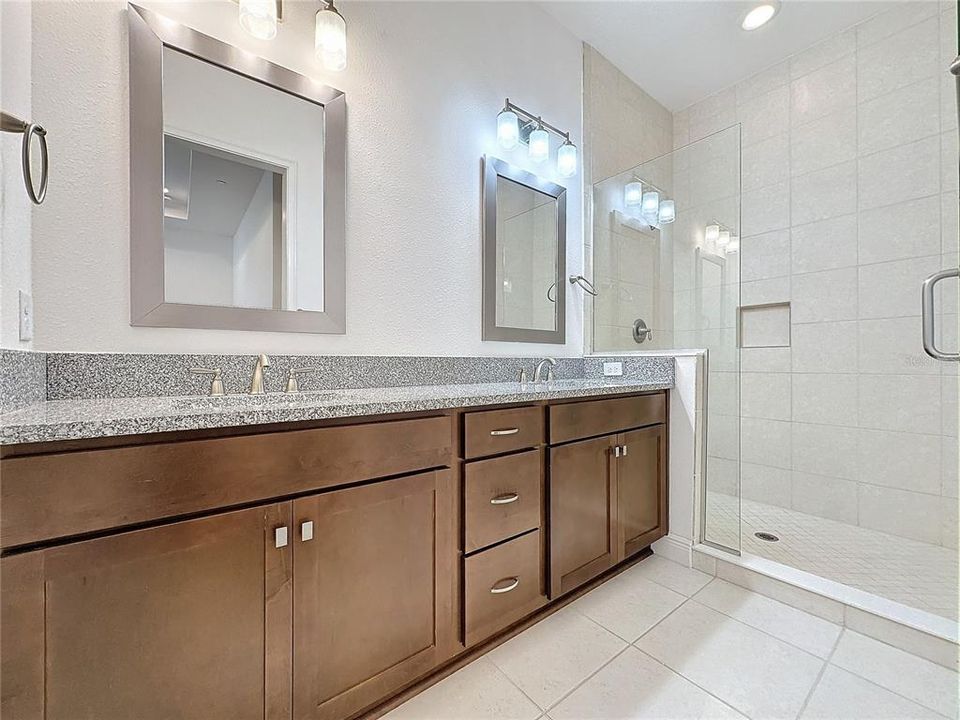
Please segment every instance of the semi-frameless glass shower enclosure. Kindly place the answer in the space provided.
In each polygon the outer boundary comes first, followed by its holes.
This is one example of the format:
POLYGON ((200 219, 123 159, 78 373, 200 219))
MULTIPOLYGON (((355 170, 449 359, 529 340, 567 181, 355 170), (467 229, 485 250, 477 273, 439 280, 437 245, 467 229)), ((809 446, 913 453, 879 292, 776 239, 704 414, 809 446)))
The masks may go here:
POLYGON ((601 290, 593 305, 594 352, 708 349, 706 459, 701 540, 733 551, 763 557, 928 614, 930 628, 957 621, 958 363, 936 360, 925 352, 924 327, 934 329, 927 343, 948 354, 958 352, 958 279, 951 275, 934 286, 924 309, 921 287, 928 276, 958 266, 958 145, 956 85, 948 69, 957 56, 957 5, 917 1, 895 4, 876 16, 754 78, 675 115, 689 118, 720 110, 733 125, 593 186, 594 276, 601 290), (675 221, 664 224, 643 213, 646 187, 675 200, 675 221), (636 320, 642 319, 653 333, 637 343, 636 320), (641 183, 640 205, 629 193, 641 183))

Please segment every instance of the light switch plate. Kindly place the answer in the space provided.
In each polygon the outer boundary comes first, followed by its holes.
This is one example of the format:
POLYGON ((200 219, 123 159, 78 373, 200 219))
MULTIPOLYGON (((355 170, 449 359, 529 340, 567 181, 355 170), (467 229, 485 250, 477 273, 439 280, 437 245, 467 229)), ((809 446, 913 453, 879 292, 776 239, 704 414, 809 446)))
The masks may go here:
POLYGON ((34 315, 31 295, 21 290, 19 293, 19 339, 22 341, 32 340, 34 329, 34 315))
POLYGON ((623 376, 623 364, 619 360, 614 362, 603 362, 603 374, 608 377, 613 376, 623 376))

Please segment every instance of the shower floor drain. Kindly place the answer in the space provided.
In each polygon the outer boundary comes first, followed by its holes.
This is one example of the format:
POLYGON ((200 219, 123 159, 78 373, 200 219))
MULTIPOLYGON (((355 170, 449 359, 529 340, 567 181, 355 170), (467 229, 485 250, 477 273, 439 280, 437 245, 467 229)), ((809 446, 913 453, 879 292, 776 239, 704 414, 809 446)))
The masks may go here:
POLYGON ((771 533, 763 532, 757 532, 753 534, 759 539, 768 542, 777 542, 780 540, 779 537, 771 533))

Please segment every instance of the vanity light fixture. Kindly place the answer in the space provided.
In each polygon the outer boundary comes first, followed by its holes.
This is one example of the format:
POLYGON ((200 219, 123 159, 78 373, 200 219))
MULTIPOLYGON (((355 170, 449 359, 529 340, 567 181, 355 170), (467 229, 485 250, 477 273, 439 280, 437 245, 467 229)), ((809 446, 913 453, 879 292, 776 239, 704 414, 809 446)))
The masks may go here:
POLYGON ((706 251, 722 257, 739 251, 739 236, 735 235, 733 231, 727 227, 717 222, 714 222, 705 226, 703 247, 706 251))
POLYGON ((665 199, 660 202, 658 214, 658 221, 660 225, 669 224, 674 222, 676 217, 675 200, 665 199))
POLYGON ((315 24, 315 51, 317 58, 321 60, 325 68, 330 71, 343 71, 346 67, 347 48, 345 20, 334 5, 333 0, 324 0, 321 9, 316 13, 315 24))
POLYGON ((704 239, 705 237, 705 243, 710 247, 715 247, 719 241, 720 233, 720 226, 717 224, 706 225, 704 239))
POLYGON ((664 225, 672 223, 676 220, 676 205, 674 199, 668 199, 662 189, 647 181, 634 176, 624 187, 624 206, 628 208, 640 207, 639 216, 631 216, 643 222, 649 229, 659 229, 664 225))
POLYGON ((730 231, 722 228, 719 232, 719 236, 717 242, 717 246, 722 249, 725 249, 730 243, 731 239, 731 235, 730 231))
POLYGON ((239 23, 248 34, 260 40, 270 40, 276 36, 281 11, 280 6, 280 0, 238 0, 239 10, 239 23))
POLYGON ((641 204, 641 213, 645 219, 651 220, 656 220, 659 213, 660 194, 656 189, 649 188, 643 192, 641 204))
POLYGON ((624 188, 624 204, 628 207, 636 207, 641 205, 642 199, 642 183, 638 181, 633 181, 626 184, 624 188))
POLYGON ((764 2, 756 6, 747 12, 743 17, 741 21, 741 26, 743 30, 750 31, 756 30, 770 21, 776 15, 780 8, 780 4, 778 0, 765 0, 764 2))
POLYGON ((549 158, 551 133, 563 140, 557 151, 557 160, 556 169, 558 177, 567 178, 575 176, 578 168, 578 151, 576 146, 570 139, 570 133, 562 130, 514 104, 507 98, 501 111, 497 117, 497 143, 505 150, 515 149, 519 143, 526 144, 529 159, 537 164, 549 158))

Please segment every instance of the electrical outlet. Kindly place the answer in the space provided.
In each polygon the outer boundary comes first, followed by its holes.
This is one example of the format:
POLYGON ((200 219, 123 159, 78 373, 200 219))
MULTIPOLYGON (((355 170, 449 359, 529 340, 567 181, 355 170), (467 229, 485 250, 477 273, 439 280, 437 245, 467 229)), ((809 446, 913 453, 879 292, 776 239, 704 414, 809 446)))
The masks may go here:
POLYGON ((603 362, 603 374, 608 377, 613 376, 623 376, 623 364, 619 361, 614 362, 603 362))
POLYGON ((20 290, 19 293, 19 339, 22 341, 32 340, 34 328, 34 313, 31 295, 20 290))

